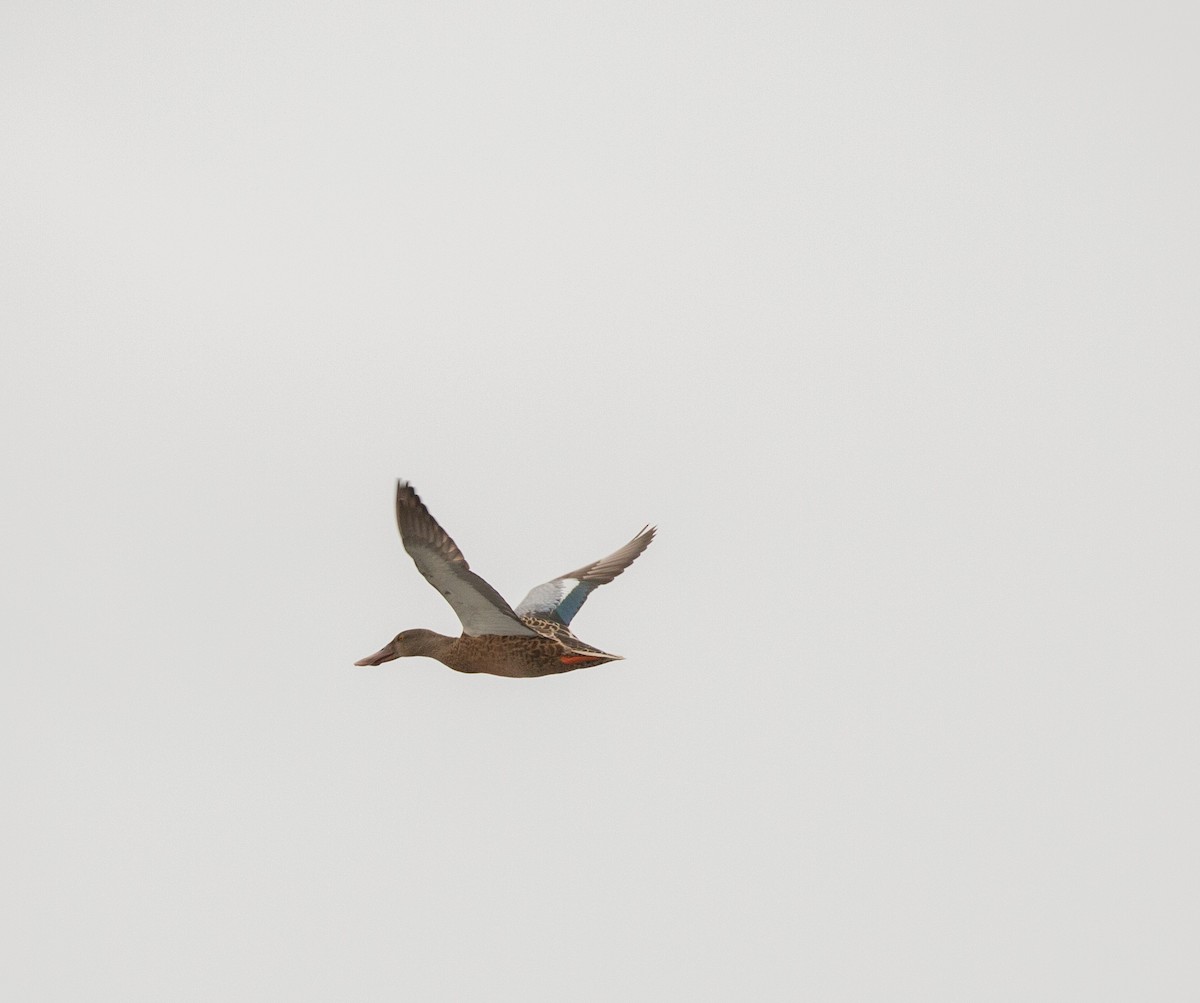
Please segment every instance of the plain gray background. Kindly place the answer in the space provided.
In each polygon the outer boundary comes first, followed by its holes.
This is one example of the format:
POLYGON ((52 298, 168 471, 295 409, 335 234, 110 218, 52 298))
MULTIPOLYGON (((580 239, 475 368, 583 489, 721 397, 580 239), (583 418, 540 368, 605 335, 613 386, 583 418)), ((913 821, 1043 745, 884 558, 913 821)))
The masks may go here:
POLYGON ((673 3, 16 4, 0 13, 3 554, 3 997, 15 1000, 1184 1000, 1198 997, 1197 711, 1200 153, 1194 20, 1185 5, 673 3), (536 681, 460 676, 427 659, 351 668, 402 628, 458 626, 401 549, 391 514, 394 478, 410 478, 477 570, 514 601, 531 585, 609 552, 651 520, 661 537, 625 576, 593 597, 574 626, 626 662, 536 681))

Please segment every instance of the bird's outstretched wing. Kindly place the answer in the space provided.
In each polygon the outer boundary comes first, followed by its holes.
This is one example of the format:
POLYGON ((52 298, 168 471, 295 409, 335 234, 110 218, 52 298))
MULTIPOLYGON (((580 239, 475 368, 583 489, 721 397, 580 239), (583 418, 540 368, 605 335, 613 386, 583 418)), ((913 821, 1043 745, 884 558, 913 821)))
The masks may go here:
POLYGON ((426 580, 441 593, 457 614, 466 635, 537 636, 535 631, 524 625, 506 601, 490 584, 473 572, 455 543, 430 514, 411 486, 406 481, 398 481, 396 500, 397 521, 403 545, 426 580))
POLYGON ((540 585, 531 590, 516 609, 517 616, 527 615, 554 620, 568 626, 593 590, 617 577, 644 551, 654 537, 656 528, 647 526, 628 543, 613 554, 540 585))

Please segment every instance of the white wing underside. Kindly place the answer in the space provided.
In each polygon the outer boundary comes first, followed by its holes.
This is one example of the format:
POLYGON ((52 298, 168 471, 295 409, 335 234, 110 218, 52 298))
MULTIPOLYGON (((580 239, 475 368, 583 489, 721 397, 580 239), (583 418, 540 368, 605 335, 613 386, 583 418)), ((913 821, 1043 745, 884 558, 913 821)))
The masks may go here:
POLYGON ((449 603, 460 620, 464 633, 469 635, 538 636, 536 632, 523 624, 504 598, 488 583, 472 571, 455 543, 433 518, 407 482, 398 482, 396 503, 398 524, 404 546, 423 576, 449 603))
POLYGON ((473 636, 487 635, 536 636, 536 632, 525 626, 507 603, 492 586, 465 566, 451 564, 434 551, 418 547, 406 548, 420 571, 429 583, 442 594, 460 619, 464 633, 473 636))

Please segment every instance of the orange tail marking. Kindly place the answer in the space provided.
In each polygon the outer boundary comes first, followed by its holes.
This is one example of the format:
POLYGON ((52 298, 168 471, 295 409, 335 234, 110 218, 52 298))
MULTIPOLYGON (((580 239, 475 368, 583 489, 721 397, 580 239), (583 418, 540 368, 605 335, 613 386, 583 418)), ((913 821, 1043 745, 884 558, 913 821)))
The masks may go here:
POLYGON ((594 660, 594 656, 582 655, 565 655, 560 657, 560 663, 568 665, 573 665, 594 660))

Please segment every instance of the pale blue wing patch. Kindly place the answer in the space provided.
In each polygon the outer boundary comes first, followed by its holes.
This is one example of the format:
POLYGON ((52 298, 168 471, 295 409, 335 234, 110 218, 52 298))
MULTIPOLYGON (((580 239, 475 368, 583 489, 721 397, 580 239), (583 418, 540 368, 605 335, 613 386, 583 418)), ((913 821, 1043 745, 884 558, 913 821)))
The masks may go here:
POLYGON ((572 583, 564 579, 556 579, 537 586, 531 590, 517 607, 515 612, 520 616, 531 615, 535 616, 554 615, 559 605, 571 590, 572 583))

